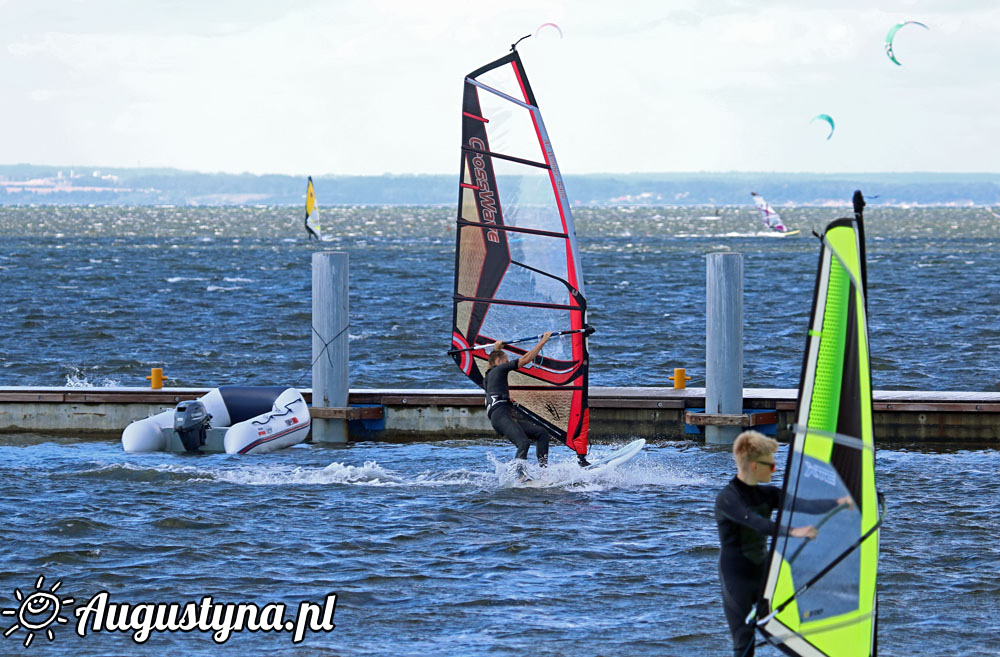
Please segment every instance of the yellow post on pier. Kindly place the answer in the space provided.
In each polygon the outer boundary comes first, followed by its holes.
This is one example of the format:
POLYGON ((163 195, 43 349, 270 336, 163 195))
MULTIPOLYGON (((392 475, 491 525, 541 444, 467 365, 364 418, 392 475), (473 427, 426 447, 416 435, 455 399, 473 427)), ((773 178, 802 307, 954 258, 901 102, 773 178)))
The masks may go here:
POLYGON ((151 381, 151 388, 155 390, 162 389, 163 385, 163 381, 170 377, 163 375, 163 368, 151 368, 151 375, 144 378, 151 381))
POLYGON ((668 378, 674 382, 674 389, 686 389, 686 382, 692 378, 686 375, 686 372, 684 368, 674 368, 674 376, 668 376, 668 378))

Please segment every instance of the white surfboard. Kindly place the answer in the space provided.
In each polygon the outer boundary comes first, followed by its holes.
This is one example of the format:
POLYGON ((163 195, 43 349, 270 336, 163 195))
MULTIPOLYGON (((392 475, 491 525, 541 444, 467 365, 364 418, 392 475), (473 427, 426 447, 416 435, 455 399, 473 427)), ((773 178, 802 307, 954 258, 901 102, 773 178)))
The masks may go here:
MULTIPOLYGON (((583 469, 588 472, 605 471, 619 466, 636 457, 642 450, 646 442, 644 439, 638 439, 601 458, 596 459, 583 469)), ((519 485, 525 487, 536 488, 553 487, 576 481, 576 477, 570 478, 557 477, 552 479, 544 475, 538 478, 523 480, 519 485)))
POLYGON ((646 443, 645 439, 638 439, 600 459, 594 461, 584 469, 588 470, 593 470, 614 467, 625 463, 639 454, 646 443))

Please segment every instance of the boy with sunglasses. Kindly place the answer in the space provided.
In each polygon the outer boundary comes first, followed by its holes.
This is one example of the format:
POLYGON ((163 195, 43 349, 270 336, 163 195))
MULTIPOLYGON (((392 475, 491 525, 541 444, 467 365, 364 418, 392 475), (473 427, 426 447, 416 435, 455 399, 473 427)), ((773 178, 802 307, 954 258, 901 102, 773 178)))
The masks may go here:
MULTIPOLYGON (((782 503, 782 488, 769 484, 776 467, 775 456, 779 442, 756 431, 745 431, 738 436, 733 445, 733 455, 737 465, 737 474, 717 496, 715 510, 721 546, 719 568, 725 614, 732 633, 735 657, 753 657, 755 626, 744 621, 760 597, 767 571, 768 537, 774 534, 775 526, 770 514, 782 503)), ((822 513, 841 504, 852 504, 850 495, 836 500, 815 500, 800 508, 822 513)), ((793 537, 814 539, 818 533, 816 527, 810 525, 791 529, 787 532, 793 537)))

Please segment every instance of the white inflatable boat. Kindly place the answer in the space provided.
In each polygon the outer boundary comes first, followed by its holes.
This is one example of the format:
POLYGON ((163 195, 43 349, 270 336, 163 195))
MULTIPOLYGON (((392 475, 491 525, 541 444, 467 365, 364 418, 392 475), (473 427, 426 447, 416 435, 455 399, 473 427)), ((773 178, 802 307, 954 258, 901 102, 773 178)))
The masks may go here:
POLYGON ((160 451, 223 452, 233 454, 257 454, 269 452, 299 443, 306 439, 311 424, 308 407, 300 393, 295 388, 273 387, 224 386, 213 390, 197 400, 181 402, 176 408, 133 422, 127 426, 122 435, 122 444, 125 452, 143 452, 160 451))

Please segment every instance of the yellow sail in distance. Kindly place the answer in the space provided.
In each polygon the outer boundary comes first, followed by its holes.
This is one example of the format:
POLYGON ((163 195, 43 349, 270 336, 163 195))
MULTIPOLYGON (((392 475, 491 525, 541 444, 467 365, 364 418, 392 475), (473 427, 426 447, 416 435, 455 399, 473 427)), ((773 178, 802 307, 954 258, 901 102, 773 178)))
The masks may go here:
POLYGON ((306 196, 305 219, 304 224, 310 238, 315 238, 320 240, 324 239, 319 221, 314 187, 311 175, 308 180, 306 196))
POLYGON ((876 582, 880 527, 885 506, 875 488, 875 451, 872 416, 872 395, 867 324, 863 226, 860 211, 855 219, 838 219, 828 225, 823 237, 793 441, 790 450, 784 485, 784 495, 757 624, 766 639, 788 654, 815 657, 856 657, 876 655, 877 602, 876 582), (838 500, 849 494, 852 504, 833 505, 826 513, 815 513, 810 504, 797 505, 799 500, 838 500), (816 539, 789 537, 788 529, 808 525, 818 528, 816 539))

